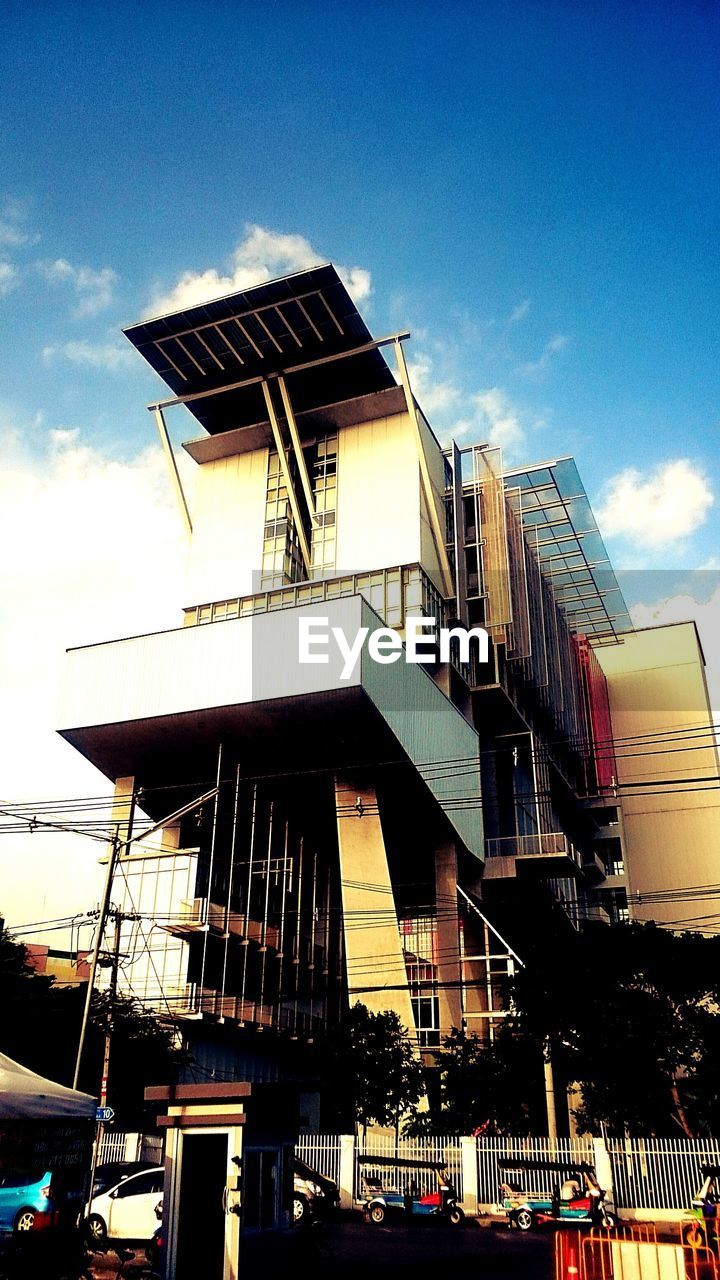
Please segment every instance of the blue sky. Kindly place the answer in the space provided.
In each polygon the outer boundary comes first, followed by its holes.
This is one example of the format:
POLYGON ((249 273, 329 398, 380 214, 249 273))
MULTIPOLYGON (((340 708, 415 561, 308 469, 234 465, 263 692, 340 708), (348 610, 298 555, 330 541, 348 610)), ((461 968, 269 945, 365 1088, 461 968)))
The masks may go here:
POLYGON ((119 336, 119 328, 184 293, 300 265, 308 255, 354 268, 362 307, 376 335, 410 327, 416 390, 439 434, 502 441, 512 461, 575 454, 616 565, 649 571, 628 581, 649 616, 660 599, 681 591, 717 603, 720 391, 718 320, 720 11, 715 3, 571 0, 321 3, 51 3, 4 2, 0 57, 0 457, 6 469, 5 532, 17 559, 5 595, 52 647, 46 686, 37 682, 37 638, 10 630, 7 652, 31 656, 38 727, 46 720, 56 655, 65 643, 115 634, 115 611, 137 615, 139 631, 178 606, 179 552, 146 404, 159 384, 119 336))
MULTIPOLYGON (((109 362, 119 326, 136 318, 185 271, 224 270, 248 223, 306 237, 322 256, 372 272, 371 324, 377 333, 407 324, 419 335, 413 354, 432 358, 432 377, 465 393, 500 388, 524 427, 524 457, 574 452, 593 497, 617 470, 688 458, 717 489, 717 431, 720 409, 717 339, 720 13, 704 3, 463 3, 344 3, 76 5, 5 6, 1 172, 10 230, 29 239, 4 251, 19 276, 2 301, 4 411, 18 422, 81 428, 95 442, 131 453, 149 438, 142 405, 156 383, 135 361, 88 365, 90 348, 109 362), (114 273, 106 305, 82 310, 83 292, 69 276, 51 283, 35 264, 59 260, 77 271, 114 273)), ((717 515, 710 507, 696 535, 663 545, 661 563, 704 564, 713 556, 717 515)), ((442 428, 465 416, 457 404, 438 419, 442 428)))

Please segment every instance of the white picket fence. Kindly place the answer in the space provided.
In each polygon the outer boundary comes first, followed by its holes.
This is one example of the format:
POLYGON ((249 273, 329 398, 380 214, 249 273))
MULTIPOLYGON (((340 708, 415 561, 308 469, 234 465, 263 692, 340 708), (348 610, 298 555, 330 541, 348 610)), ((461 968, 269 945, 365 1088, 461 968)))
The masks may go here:
MULTIPOLYGON (((468 1138, 460 1136, 410 1139, 370 1133, 363 1136, 305 1133, 298 1138, 295 1154, 313 1169, 338 1183, 346 1208, 361 1197, 360 1156, 398 1156, 402 1159, 444 1163, 467 1211, 497 1203, 500 1183, 512 1180, 512 1160, 538 1159, 570 1164, 598 1162, 599 1155, 604 1155, 606 1168, 612 1171, 612 1190, 616 1208, 660 1218, 663 1213, 687 1210, 702 1181, 703 1165, 720 1165, 720 1139, 610 1139, 605 1143, 586 1137, 553 1141, 543 1137, 519 1138, 468 1138)), ((162 1139, 156 1135, 127 1134, 106 1132, 99 1155, 100 1162, 145 1159, 162 1161, 162 1139)), ((434 1189, 434 1176, 430 1170, 392 1170, 392 1181, 398 1190, 408 1191, 412 1181, 424 1192, 434 1189)), ((540 1170, 518 1172, 517 1179, 530 1189, 550 1194, 558 1174, 540 1170)))
POLYGON ((701 1169, 703 1165, 720 1165, 720 1139, 668 1139, 646 1138, 631 1140, 609 1139, 607 1143, 613 1171, 613 1182, 616 1204, 620 1207, 630 1209, 687 1209, 701 1182, 701 1169))
POLYGON ((338 1185, 340 1184, 341 1149, 341 1137, 337 1135, 325 1135, 309 1133, 300 1134, 295 1150, 297 1156, 313 1169, 322 1175, 331 1179, 338 1185))
MULTIPOLYGON (((461 1200, 463 1193, 463 1173, 460 1142, 460 1137, 401 1139, 397 1143, 394 1137, 377 1135, 370 1133, 358 1140, 356 1150, 356 1166, 355 1189, 356 1198, 361 1198, 362 1184, 362 1169, 372 1172, 373 1164, 359 1165, 357 1157, 397 1157, 403 1160, 442 1163, 446 1168, 461 1200)), ((406 1193, 413 1183, 424 1194, 437 1190, 437 1178, 431 1169, 399 1169, 392 1171, 391 1179, 394 1189, 406 1193)), ((386 1172, 381 1180, 387 1184, 388 1176, 386 1172)))
POLYGON ((104 1133, 98 1153, 98 1164, 132 1162, 143 1160, 162 1163, 163 1155, 163 1140, 161 1136, 149 1134, 118 1132, 111 1130, 104 1133))

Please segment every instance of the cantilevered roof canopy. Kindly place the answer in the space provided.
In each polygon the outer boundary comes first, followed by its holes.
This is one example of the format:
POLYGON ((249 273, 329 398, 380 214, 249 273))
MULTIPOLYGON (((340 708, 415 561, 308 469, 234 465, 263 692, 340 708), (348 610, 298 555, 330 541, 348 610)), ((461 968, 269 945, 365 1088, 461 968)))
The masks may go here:
POLYGON ((123 332, 178 398, 192 397, 187 406, 211 435, 263 421, 267 415, 260 381, 282 373, 291 377, 292 402, 296 413, 396 387, 395 379, 379 349, 362 350, 373 338, 333 265, 328 264, 263 284, 207 303, 131 326, 123 332), (341 357, 325 363, 327 356, 341 357))
POLYGON ((537 547, 544 573, 550 577, 557 600, 562 606, 572 629, 597 639, 612 639, 621 632, 632 630, 632 622, 574 460, 568 457, 505 472, 505 483, 511 489, 516 485, 520 491, 520 509, 524 528, 537 536, 537 547))

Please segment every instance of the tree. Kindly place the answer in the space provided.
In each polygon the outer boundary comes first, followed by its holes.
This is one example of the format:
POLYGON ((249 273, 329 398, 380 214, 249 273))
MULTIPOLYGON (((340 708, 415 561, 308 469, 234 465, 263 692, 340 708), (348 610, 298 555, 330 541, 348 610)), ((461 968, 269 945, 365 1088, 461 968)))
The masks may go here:
MULTIPOLYGON (((85 997, 85 984, 69 987, 58 986, 52 977, 37 974, 28 962, 26 949, 0 928, 0 1050, 27 1067, 59 1083, 71 1085, 85 997)), ((169 1083, 176 1079, 179 1066, 186 1059, 177 1046, 175 1031, 142 1008, 138 1001, 118 995, 113 1006, 113 1035, 109 1098, 119 1125, 134 1130, 142 1127, 144 1115, 144 1090, 147 1085, 169 1083)), ((108 992, 94 992, 79 1087, 92 1095, 99 1090, 105 1030, 110 1014, 108 992)))
POLYGON ((602 1122, 615 1133, 668 1133, 679 1130, 688 1137, 717 1116, 718 1102, 714 1071, 709 1068, 720 1058, 720 1007, 718 1001, 720 940, 691 933, 674 933, 648 923, 596 928, 570 939, 550 936, 524 953, 525 967, 517 975, 514 986, 515 1013, 509 1028, 538 1046, 549 1038, 557 1077, 580 1083, 583 1102, 575 1115, 582 1130, 597 1130, 602 1122))
POLYGON ((394 1126, 397 1134, 404 1115, 408 1114, 424 1093, 424 1078, 420 1060, 398 1015, 391 1011, 373 1013, 361 1004, 354 1004, 349 1011, 343 1029, 344 1061, 347 1072, 346 1078, 353 1100, 355 1119, 365 1129, 372 1120, 380 1126, 394 1126))
POLYGON ((544 1103, 541 1055, 534 1045, 519 1037, 502 1034, 491 1044, 456 1028, 444 1040, 438 1059, 440 1078, 440 1106, 433 1114, 416 1113, 411 1128, 414 1133, 471 1134, 479 1129, 488 1132, 525 1135, 541 1128, 544 1118, 544 1103))

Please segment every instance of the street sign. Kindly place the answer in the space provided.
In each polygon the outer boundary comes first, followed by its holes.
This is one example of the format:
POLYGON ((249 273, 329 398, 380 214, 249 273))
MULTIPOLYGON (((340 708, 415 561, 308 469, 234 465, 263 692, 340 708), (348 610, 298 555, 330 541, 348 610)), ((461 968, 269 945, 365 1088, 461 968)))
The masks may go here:
POLYGON ((114 1119, 115 1114, 112 1108, 108 1106, 98 1106, 96 1110, 96 1121, 99 1123, 108 1123, 114 1119))

